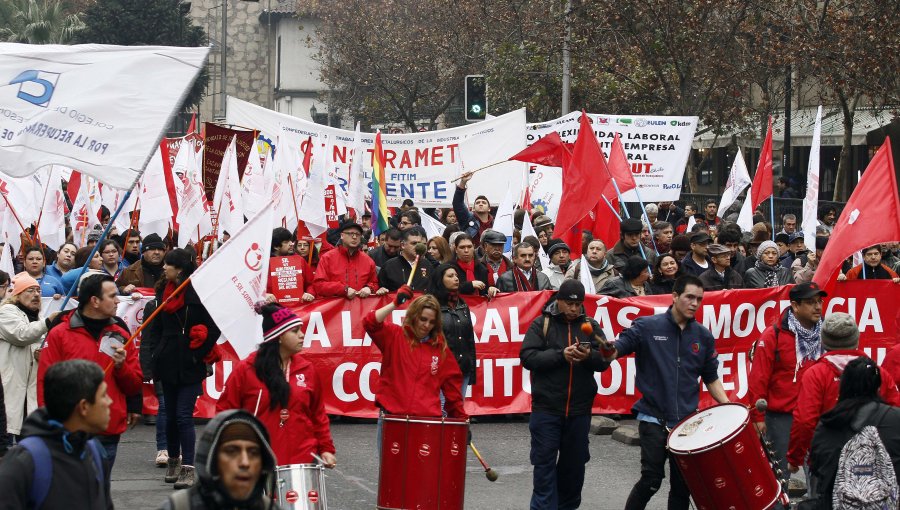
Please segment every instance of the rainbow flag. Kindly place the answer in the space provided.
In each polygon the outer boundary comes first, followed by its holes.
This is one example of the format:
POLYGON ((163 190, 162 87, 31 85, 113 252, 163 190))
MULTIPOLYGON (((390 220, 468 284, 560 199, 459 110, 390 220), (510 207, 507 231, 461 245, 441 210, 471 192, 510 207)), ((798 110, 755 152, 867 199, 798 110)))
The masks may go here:
POLYGON ((380 129, 376 134, 373 158, 372 187, 372 202, 371 206, 372 216, 372 227, 373 233, 377 236, 382 232, 390 228, 389 218, 390 217, 387 205, 384 156, 381 139, 380 129))

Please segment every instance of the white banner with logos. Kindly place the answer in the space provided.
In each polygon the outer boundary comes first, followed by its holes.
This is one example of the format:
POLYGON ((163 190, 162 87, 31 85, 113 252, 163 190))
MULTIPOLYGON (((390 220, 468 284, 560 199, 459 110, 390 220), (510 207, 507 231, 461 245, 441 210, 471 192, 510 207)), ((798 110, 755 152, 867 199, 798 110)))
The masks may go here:
MULTIPOLYGON (((408 134, 382 134, 382 142, 385 155, 386 192, 389 205, 398 206, 408 197, 419 207, 451 207, 455 185, 452 180, 464 170, 472 170, 508 159, 525 147, 525 109, 520 110, 474 124, 449 129, 408 134)), ((263 136, 274 141, 279 136, 293 143, 302 143, 311 137, 319 143, 333 145, 333 158, 335 175, 345 194, 348 190, 348 177, 351 164, 354 131, 334 128, 270 110, 232 97, 227 98, 227 120, 229 124, 260 130, 263 136)), ((477 195, 485 195, 495 206, 502 200, 509 187, 517 198, 524 191, 526 165, 519 162, 507 162, 477 173, 469 184, 469 202, 477 195)), ((361 133, 361 145, 367 151, 362 166, 367 190, 371 187, 372 156, 375 134, 361 133)))
MULTIPOLYGON (((646 202, 677 200, 680 195, 682 182, 698 121, 698 117, 654 116, 636 116, 588 114, 603 151, 607 158, 616 132, 620 134, 626 155, 631 165, 634 178, 639 189, 640 197, 646 202)), ((559 203, 562 186, 562 169, 531 164, 530 193, 533 206, 542 205, 551 217, 555 218, 559 203)), ((552 131, 556 131, 565 142, 574 143, 578 135, 580 112, 573 112, 560 118, 543 123, 529 124, 526 129, 526 144, 530 145, 552 131)), ((625 202, 637 202, 637 196, 633 190, 623 195, 625 202)))

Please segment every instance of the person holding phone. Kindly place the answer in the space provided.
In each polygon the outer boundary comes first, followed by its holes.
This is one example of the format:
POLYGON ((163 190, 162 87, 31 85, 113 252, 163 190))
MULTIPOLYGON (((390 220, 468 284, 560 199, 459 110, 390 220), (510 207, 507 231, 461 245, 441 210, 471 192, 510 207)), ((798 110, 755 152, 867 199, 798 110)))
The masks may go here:
POLYGON ((558 292, 549 299, 541 315, 531 325, 525 335, 520 352, 521 364, 530 371, 532 392, 532 412, 530 417, 531 447, 530 459, 533 466, 533 489, 530 508, 535 509, 553 508, 566 509, 579 508, 586 464, 589 460, 589 434, 592 405, 598 389, 593 373, 605 370, 609 365, 599 351, 600 342, 606 343, 602 330, 596 321, 585 315, 583 304, 585 296, 584 286, 578 280, 564 280, 558 292))

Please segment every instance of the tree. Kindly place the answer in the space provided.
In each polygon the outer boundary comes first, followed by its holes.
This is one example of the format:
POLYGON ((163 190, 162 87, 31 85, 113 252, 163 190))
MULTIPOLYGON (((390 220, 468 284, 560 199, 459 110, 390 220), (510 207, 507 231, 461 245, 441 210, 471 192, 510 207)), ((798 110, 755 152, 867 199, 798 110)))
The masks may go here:
MULTIPOLYGON (((98 0, 87 8, 82 17, 85 27, 78 34, 77 40, 81 43, 94 43, 124 45, 155 45, 193 47, 207 46, 207 36, 202 28, 193 24, 187 10, 182 8, 181 0, 98 0)), ((195 107, 199 104, 204 94, 209 78, 208 72, 204 66, 195 82, 184 103, 185 110, 195 107)))
POLYGON ((76 33, 84 27, 78 15, 67 11, 66 6, 58 0, 0 0, 0 27, 0 39, 11 42, 34 44, 69 44, 74 38, 76 33))

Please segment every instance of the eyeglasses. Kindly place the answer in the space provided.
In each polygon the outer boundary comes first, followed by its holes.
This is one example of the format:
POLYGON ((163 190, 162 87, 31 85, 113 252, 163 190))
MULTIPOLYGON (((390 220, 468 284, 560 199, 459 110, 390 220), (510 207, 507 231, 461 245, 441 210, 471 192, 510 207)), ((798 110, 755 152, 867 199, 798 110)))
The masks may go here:
POLYGON ((361 233, 355 232, 348 232, 346 231, 341 233, 344 235, 348 236, 352 238, 356 238, 361 237, 361 233))
POLYGON ((40 294, 42 289, 38 288, 29 288, 24 290, 22 293, 25 294, 40 294))

